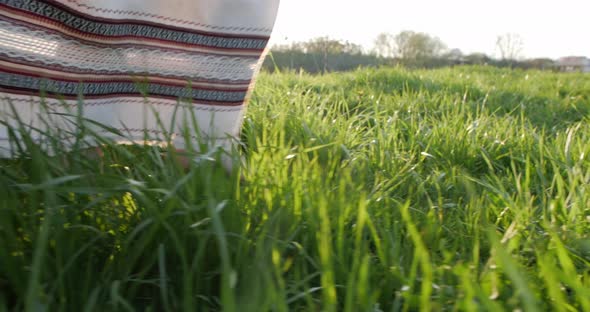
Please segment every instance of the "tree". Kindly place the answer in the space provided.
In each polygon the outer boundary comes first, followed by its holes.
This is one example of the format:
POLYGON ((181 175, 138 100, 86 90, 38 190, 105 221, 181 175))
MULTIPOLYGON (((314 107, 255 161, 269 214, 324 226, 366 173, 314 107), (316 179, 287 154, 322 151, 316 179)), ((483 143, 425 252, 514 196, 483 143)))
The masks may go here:
POLYGON ((479 53, 475 52, 477 53, 472 53, 465 56, 464 57, 465 62, 468 64, 473 64, 482 65, 490 63, 491 59, 490 57, 483 53, 479 53))
POLYGON ((342 52, 346 54, 350 54, 355 55, 363 54, 363 49, 361 45, 359 44, 352 43, 348 41, 347 40, 344 44, 343 50, 342 52))
POLYGON ((349 43, 348 42, 344 43, 338 40, 331 39, 328 37, 318 37, 306 42, 301 43, 304 52, 310 54, 316 54, 321 55, 322 73, 326 72, 328 69, 328 59, 330 55, 334 55, 351 52, 347 50, 362 50, 360 46, 349 43))
POLYGON ((464 56, 462 51, 459 49, 457 47, 446 52, 443 56, 446 59, 453 62, 460 62, 462 61, 464 56))
POLYGON ((514 33, 504 33, 506 34, 499 35, 496 40, 496 46, 500 54, 501 59, 505 61, 513 61, 519 59, 523 50, 524 42, 523 38, 519 35, 514 33))
POLYGON ((531 59, 524 62, 526 66, 530 68, 534 68, 542 70, 552 69, 555 68, 555 61, 549 58, 534 58, 536 59, 531 59))
POLYGON ((374 45, 373 52, 380 57, 397 57, 405 61, 422 61, 434 58, 439 57, 446 48, 446 46, 439 38, 431 36, 425 33, 410 31, 403 31, 395 35, 384 33, 379 34, 374 41, 374 45))
POLYGON ((396 49, 396 55, 402 59, 407 60, 422 60, 437 57, 446 49, 446 45, 437 37, 433 37, 425 33, 409 31, 402 31, 393 38, 396 49))
POLYGON ((328 37, 318 37, 302 43, 303 48, 306 53, 315 53, 332 54, 336 54, 343 53, 345 49, 346 45, 338 40, 331 39, 328 37))
POLYGON ((374 41, 374 46, 373 50, 376 55, 380 57, 391 57, 395 56, 396 47, 395 46, 394 35, 387 33, 380 33, 374 41))

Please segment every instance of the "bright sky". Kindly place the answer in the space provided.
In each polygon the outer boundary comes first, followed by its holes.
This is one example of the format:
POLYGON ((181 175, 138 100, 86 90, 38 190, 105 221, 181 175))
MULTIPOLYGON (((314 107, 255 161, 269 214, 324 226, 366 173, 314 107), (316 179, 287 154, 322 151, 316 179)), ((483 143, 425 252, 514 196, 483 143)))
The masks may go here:
POLYGON ((547 57, 556 58, 569 55, 590 56, 590 0, 415 0, 281 0, 280 9, 273 36, 273 42, 279 44, 294 41, 301 41, 320 36, 328 36, 361 44, 367 48, 372 48, 374 38, 381 32, 396 34, 404 29, 425 32, 438 37, 450 48, 460 48, 464 53, 483 52, 489 55, 496 55, 495 40, 498 35, 509 32, 519 34, 524 40, 524 57, 547 57))

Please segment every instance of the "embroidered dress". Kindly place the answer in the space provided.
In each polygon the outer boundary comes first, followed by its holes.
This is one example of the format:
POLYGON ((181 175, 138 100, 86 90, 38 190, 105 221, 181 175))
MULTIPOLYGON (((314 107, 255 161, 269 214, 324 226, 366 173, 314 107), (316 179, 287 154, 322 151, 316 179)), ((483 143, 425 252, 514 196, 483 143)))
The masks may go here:
MULTIPOLYGON (((269 38, 280 0, 0 0, 0 121, 16 126, 15 110, 22 122, 31 127, 31 136, 41 142, 43 129, 57 125, 70 130, 77 112, 81 112, 85 118, 118 130, 125 138, 97 125, 93 130, 118 141, 127 140, 143 142, 149 135, 149 140, 162 141, 169 137, 177 149, 186 148, 186 129, 194 140, 202 138, 227 149, 239 132, 247 99, 269 38), (53 125, 49 127, 43 116, 47 109, 53 125)), ((0 124, 0 156, 10 155, 14 140, 6 126, 0 124)), ((67 130, 60 132, 65 142, 71 139, 67 130)))

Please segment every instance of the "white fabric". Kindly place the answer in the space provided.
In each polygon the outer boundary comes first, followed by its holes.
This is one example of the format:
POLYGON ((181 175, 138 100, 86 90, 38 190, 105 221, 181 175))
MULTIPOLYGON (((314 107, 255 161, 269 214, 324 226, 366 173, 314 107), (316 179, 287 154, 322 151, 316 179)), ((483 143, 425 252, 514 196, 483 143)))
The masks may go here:
POLYGON ((228 33, 244 33, 260 35, 267 35, 272 31, 279 5, 279 0, 65 0, 64 2, 88 14, 116 19, 140 18, 147 21, 158 22, 164 22, 172 26, 187 27, 195 29, 228 33))
MULTIPOLYGON (((150 139, 163 140, 166 134, 170 134, 176 147, 185 148, 181 132, 187 127, 195 138, 206 138, 215 144, 230 148, 231 139, 238 136, 252 82, 260 67, 264 47, 272 29, 280 0, 68 0, 34 1, 38 6, 48 6, 49 10, 35 11, 35 7, 22 6, 18 1, 0 0, 0 120, 16 126, 13 107, 22 121, 34 128, 42 128, 46 126, 39 116, 43 114, 42 101, 55 113, 76 112, 78 105, 76 90, 82 90, 84 117, 126 133, 126 138, 112 137, 116 140, 143 140, 145 132, 151 134, 150 139), (148 92, 130 91, 136 81, 147 81, 150 88, 148 92), (61 21, 61 11, 80 19, 80 23, 68 25, 68 20, 61 21), (193 114, 198 124, 185 123, 193 114), (45 86, 53 92, 42 96, 45 86), (185 94, 193 99, 177 101, 185 94), (96 26, 85 28, 85 22, 96 26)), ((0 155, 11 155, 7 128, 0 125, 0 155)), ((55 124, 66 129, 72 126, 68 119, 54 114, 55 124)))

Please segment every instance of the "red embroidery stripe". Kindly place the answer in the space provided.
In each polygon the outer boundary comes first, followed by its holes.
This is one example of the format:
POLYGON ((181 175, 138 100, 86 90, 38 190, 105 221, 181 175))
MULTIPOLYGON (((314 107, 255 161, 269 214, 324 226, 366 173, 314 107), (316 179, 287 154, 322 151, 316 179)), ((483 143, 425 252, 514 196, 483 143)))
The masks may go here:
POLYGON ((196 90, 220 91, 227 92, 244 92, 248 91, 248 87, 238 89, 234 88, 228 88, 205 86, 194 84, 190 84, 189 82, 184 82, 176 83, 161 81, 156 81, 138 77, 130 77, 127 79, 91 78, 91 77, 79 79, 73 79, 65 75, 41 73, 35 71, 9 68, 0 65, 0 71, 15 74, 25 75, 27 76, 39 78, 47 78, 53 80, 68 82, 77 82, 82 83, 86 82, 91 83, 98 83, 102 82, 107 83, 126 83, 135 82, 140 84, 143 83, 154 83, 160 85, 179 87, 187 87, 191 85, 191 89, 196 90))
MULTIPOLYGON (((0 92, 22 95, 38 97, 41 95, 39 91, 33 91, 26 89, 0 86, 0 92)), ((92 96, 84 95, 83 99, 97 100, 104 99, 115 99, 119 97, 142 97, 135 93, 121 93, 115 94, 92 96)), ((197 100, 190 100, 194 104, 198 104, 220 106, 238 106, 246 104, 246 101, 232 102, 221 102, 197 100)), ((51 93, 47 93, 42 95, 52 99, 61 100, 59 99, 68 100, 79 100, 78 96, 60 95, 51 93)), ((155 99, 172 100, 176 101, 180 100, 178 97, 153 95, 148 95, 143 98, 149 101, 149 99, 155 99)), ((185 99, 181 100, 185 102, 185 99)))
MULTIPOLYGON (((113 48, 124 48, 128 47, 139 48, 145 48, 164 51, 183 53, 188 53, 202 55, 209 55, 255 59, 259 59, 261 54, 251 50, 246 51, 247 54, 240 54, 244 50, 234 49, 230 49, 232 53, 222 53, 227 51, 220 51, 212 50, 208 47, 195 51, 194 48, 200 48, 191 46, 193 48, 170 47, 170 43, 166 40, 165 46, 159 45, 153 45, 145 44, 146 40, 141 39, 133 43, 118 43, 117 40, 110 40, 108 36, 103 41, 113 41, 106 43, 99 41, 92 41, 82 37, 71 35, 67 33, 35 23, 28 22, 40 20, 44 23, 61 28, 61 24, 40 19, 35 16, 29 16, 21 14, 21 11, 15 11, 14 14, 23 17, 24 20, 15 19, 2 14, 0 9, 0 19, 5 20, 17 25, 39 31, 43 31, 58 35, 70 40, 74 40, 90 46, 113 48)), ((87 33, 80 32, 82 35, 87 33)), ((95 36, 100 38, 101 36, 95 36)))
MULTIPOLYGON (((5 57, 0 54, 0 60, 18 65, 39 68, 61 72, 65 74, 80 75, 92 75, 108 77, 128 75, 151 79, 172 79, 181 80, 186 83, 190 81, 191 83, 196 84, 208 83, 209 84, 219 84, 231 86, 236 86, 243 85, 245 88, 250 85, 251 80, 222 80, 214 79, 194 78, 182 76, 161 75, 146 73, 130 74, 124 71, 118 72, 104 72, 82 69, 75 67, 66 67, 56 64, 46 64, 42 62, 36 62, 5 57)), ((1 63, 0 68, 2 68, 1 63)))
MULTIPOLYGON (((5 10, 11 12, 12 14, 20 16, 27 20, 36 21, 40 21, 47 24, 55 26, 60 29, 65 29, 73 35, 77 39, 83 40, 84 38, 99 39, 104 41, 125 40, 139 40, 146 43, 151 42, 155 42, 163 44, 172 44, 181 47, 188 47, 186 48, 195 47, 210 51, 218 51, 242 53, 251 53, 256 52, 260 55, 265 49, 258 49, 228 48, 208 46, 200 44, 196 44, 184 43, 172 40, 157 39, 153 38, 137 36, 105 36, 83 32, 48 18, 26 11, 19 10, 0 4, 1 10, 5 10)), ((36 26, 43 27, 40 25, 35 23, 36 26)))

